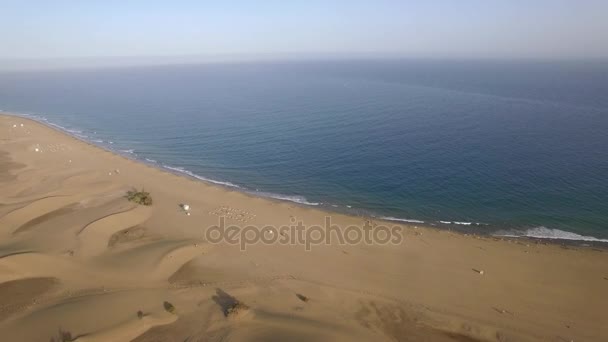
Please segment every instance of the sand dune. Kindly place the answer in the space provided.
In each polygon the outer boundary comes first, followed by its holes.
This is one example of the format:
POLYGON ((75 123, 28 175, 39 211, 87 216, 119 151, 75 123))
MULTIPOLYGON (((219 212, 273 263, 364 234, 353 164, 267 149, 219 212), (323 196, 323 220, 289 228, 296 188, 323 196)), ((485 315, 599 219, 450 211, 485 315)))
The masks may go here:
MULTIPOLYGON (((459 234, 403 224, 403 243, 396 245, 315 245, 309 252, 299 244, 252 244, 244 252, 236 245, 206 241, 205 232, 223 216, 229 225, 288 225, 299 219, 309 224, 322 224, 328 214, 338 226, 361 225, 368 219, 337 214, 251 196, 171 174, 113 154, 26 119, 0 115, 0 331, 3 341, 252 341, 263 340, 400 341, 608 341, 606 318, 608 279, 608 254, 604 248, 586 248, 459 234), (149 208, 125 200, 126 190, 145 187, 155 201, 149 208), (178 205, 187 202, 191 207, 189 217, 178 205)), ((374 227, 384 222, 373 220, 374 227)))
POLYGON ((109 240, 113 234, 124 229, 134 226, 143 222, 150 216, 151 209, 144 206, 137 206, 125 210, 109 214, 85 225, 77 234, 80 243, 78 247, 78 254, 82 256, 92 256, 103 253, 107 248, 109 240))

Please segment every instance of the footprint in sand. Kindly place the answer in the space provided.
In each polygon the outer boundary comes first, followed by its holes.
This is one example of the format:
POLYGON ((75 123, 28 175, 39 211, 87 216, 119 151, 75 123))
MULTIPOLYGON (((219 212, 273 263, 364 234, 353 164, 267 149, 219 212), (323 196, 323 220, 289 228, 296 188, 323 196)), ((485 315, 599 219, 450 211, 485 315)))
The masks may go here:
POLYGON ((221 206, 208 213, 210 214, 235 220, 241 222, 248 222, 252 220, 256 215, 251 213, 244 210, 233 208, 229 206, 221 206))

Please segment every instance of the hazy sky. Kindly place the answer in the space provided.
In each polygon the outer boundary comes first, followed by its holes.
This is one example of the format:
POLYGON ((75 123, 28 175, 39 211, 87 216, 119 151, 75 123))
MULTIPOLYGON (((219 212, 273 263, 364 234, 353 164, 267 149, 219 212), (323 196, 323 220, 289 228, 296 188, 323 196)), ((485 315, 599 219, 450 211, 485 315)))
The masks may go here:
POLYGON ((608 0, 429 0, 425 1, 387 0, 301 0, 182 1, 74 0, 0 0, 0 59, 123 56, 243 55, 275 55, 312 56, 357 54, 383 56, 455 58, 608 58, 608 0))

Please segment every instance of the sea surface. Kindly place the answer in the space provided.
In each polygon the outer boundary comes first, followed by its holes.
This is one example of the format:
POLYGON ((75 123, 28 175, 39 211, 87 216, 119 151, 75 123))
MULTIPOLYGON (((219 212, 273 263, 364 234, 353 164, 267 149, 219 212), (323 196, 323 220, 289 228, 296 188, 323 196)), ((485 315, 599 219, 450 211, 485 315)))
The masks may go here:
POLYGON ((429 224, 449 228, 464 227, 478 233, 608 241, 608 62, 423 61, 419 60, 333 61, 239 63, 49 71, 5 72, 0 74, 0 109, 33 117, 101 146, 171 171, 260 195, 339 211, 429 224))

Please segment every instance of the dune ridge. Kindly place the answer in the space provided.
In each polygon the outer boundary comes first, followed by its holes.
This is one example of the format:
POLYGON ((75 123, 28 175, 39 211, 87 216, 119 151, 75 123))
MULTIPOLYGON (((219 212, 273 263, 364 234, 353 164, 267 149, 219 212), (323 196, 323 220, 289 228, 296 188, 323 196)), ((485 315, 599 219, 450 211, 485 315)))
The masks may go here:
POLYGON ((608 305, 608 254, 605 248, 584 248, 527 240, 468 235, 425 227, 415 222, 391 222, 326 212, 318 209, 260 197, 179 176, 111 153, 36 122, 19 117, 0 114, 0 330, 3 339, 18 341, 245 341, 249 340, 414 341, 603 341, 608 339, 605 310, 608 305), (300 245, 255 243, 242 252, 237 245, 207 242, 205 231, 217 223, 221 215, 229 225, 289 225, 295 220, 322 225, 326 216, 343 229, 349 225, 386 224, 402 227, 403 241, 400 245, 314 245, 310 252, 300 245), (152 194, 155 203, 148 207, 128 202, 123 195, 132 188, 144 188, 152 194), (180 207, 181 203, 190 204, 189 216, 180 207))

